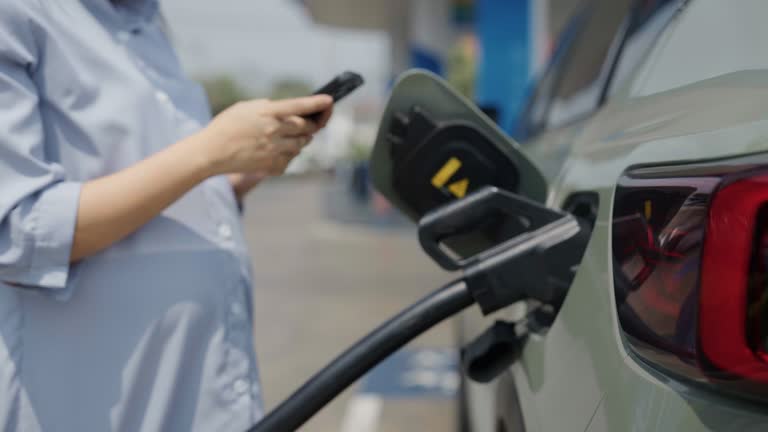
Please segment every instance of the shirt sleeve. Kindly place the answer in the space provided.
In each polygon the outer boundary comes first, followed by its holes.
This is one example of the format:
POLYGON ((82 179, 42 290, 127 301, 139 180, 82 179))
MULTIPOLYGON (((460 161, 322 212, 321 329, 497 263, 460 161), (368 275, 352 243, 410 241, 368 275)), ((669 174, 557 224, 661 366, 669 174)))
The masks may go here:
POLYGON ((69 263, 81 186, 78 182, 69 181, 61 164, 48 160, 45 143, 44 124, 40 109, 40 97, 33 78, 34 70, 37 64, 37 47, 35 33, 38 29, 30 17, 21 10, 23 2, 0 2, 0 281, 13 285, 54 290, 66 288, 70 267, 69 263))

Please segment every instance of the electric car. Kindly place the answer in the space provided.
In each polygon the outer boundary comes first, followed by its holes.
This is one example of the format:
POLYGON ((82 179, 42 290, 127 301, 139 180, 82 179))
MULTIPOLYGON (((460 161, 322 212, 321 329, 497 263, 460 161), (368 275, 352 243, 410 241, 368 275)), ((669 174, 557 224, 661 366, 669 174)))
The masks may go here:
MULTIPOLYGON (((587 2, 566 28, 520 119, 518 142, 503 134, 490 120, 436 77, 424 72, 409 73, 395 85, 374 151, 371 170, 375 186, 415 221, 488 185, 577 220, 586 239, 569 257, 529 262, 501 280, 512 289, 520 281, 538 280, 542 293, 533 285, 503 308, 486 308, 487 317, 472 308, 461 315, 459 324, 464 366, 479 368, 465 378, 462 399, 465 429, 477 432, 636 431, 768 431, 768 131, 768 3, 763 0, 598 0, 587 2), (567 265, 572 275, 557 278, 549 269, 567 265), (505 332, 491 326, 495 322, 507 325, 505 332), (551 295, 555 286, 563 295, 551 295)), ((498 215, 472 225, 485 233, 484 243, 457 238, 431 250, 449 269, 460 269, 464 252, 486 260, 487 252, 515 235, 498 228, 498 215)), ((518 218, 519 233, 537 220, 518 218)), ((453 223, 454 234, 460 237, 472 234, 453 223)), ((503 289, 496 280, 488 289, 503 289)))

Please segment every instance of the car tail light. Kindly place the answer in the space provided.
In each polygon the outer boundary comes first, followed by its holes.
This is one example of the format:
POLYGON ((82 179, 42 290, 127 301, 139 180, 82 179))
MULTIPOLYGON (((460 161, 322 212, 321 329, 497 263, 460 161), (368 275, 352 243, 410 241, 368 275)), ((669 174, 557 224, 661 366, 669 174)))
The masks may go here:
POLYGON ((768 400, 768 156, 703 164, 632 169, 623 175, 616 190, 612 226, 613 269, 615 296, 621 329, 632 351, 645 361, 668 372, 742 396, 768 400))

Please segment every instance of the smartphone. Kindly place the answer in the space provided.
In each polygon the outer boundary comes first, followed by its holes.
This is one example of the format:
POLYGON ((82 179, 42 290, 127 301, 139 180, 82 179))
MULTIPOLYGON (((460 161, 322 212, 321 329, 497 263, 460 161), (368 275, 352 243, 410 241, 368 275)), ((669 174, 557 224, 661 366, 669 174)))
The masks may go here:
MULTIPOLYGON (((314 95, 323 94, 331 95, 335 103, 341 100, 350 94, 364 84, 364 80, 362 76, 349 70, 338 75, 325 85, 313 93, 314 95)), ((307 116, 308 119, 315 121, 319 120, 322 113, 316 113, 307 116)))

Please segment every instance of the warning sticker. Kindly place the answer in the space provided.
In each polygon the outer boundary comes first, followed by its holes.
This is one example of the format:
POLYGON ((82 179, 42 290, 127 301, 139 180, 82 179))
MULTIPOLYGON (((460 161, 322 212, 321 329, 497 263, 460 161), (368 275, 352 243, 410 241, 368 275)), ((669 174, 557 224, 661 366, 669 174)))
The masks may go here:
MULTIPOLYGON (((450 180, 462 166, 462 162, 457 157, 451 157, 432 178, 431 183, 435 188, 440 189, 446 186, 450 180)), ((466 178, 450 184, 447 187, 448 191, 457 198, 463 198, 467 193, 469 186, 469 179, 466 178)))
POLYGON ((448 189, 452 194, 458 198, 462 198, 466 195, 469 185, 469 179, 466 178, 449 185, 448 189))
POLYGON ((446 185, 451 178, 462 166, 462 162, 458 158, 452 157, 446 162, 443 166, 433 177, 431 182, 434 187, 440 189, 446 185))

